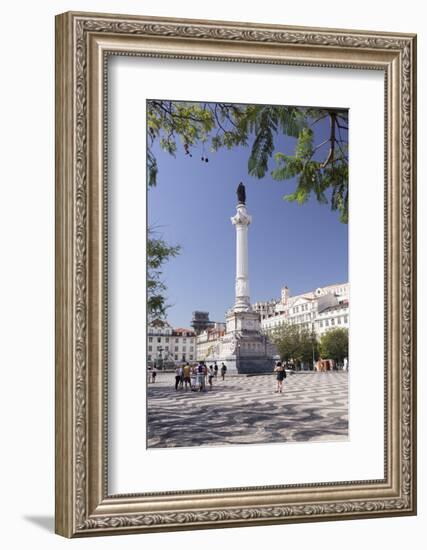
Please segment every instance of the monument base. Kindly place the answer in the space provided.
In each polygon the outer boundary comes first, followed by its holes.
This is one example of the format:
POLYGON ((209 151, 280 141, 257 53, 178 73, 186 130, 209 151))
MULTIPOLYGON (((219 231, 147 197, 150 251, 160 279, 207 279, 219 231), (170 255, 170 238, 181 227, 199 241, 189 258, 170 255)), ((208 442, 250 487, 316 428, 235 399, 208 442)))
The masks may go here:
POLYGON ((208 365, 216 361, 219 369, 224 362, 227 368, 227 374, 241 374, 245 375, 266 374, 271 374, 274 369, 274 359, 270 357, 262 356, 257 357, 253 356, 249 357, 243 357, 237 358, 236 356, 224 357, 219 357, 211 356, 205 359, 208 365))
POLYGON ((265 356, 258 357, 242 357, 238 359, 237 370, 238 374, 271 374, 274 369, 274 362, 273 358, 265 356))
POLYGON ((243 312, 232 310, 227 313, 226 320, 226 324, 227 328, 226 333, 217 343, 212 351, 205 359, 208 364, 216 361, 219 368, 223 362, 227 367, 227 373, 232 374, 259 374, 272 373, 274 368, 274 348, 265 335, 260 332, 260 318, 258 313, 251 310, 243 312))

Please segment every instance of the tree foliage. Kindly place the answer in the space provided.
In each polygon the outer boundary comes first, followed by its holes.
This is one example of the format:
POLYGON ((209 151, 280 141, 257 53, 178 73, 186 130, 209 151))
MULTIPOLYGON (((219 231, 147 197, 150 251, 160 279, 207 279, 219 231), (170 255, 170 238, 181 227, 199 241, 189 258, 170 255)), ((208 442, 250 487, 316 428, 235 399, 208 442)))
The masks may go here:
POLYGON ((285 323, 285 324, 273 330, 270 336, 277 349, 280 356, 281 360, 287 362, 292 361, 297 365, 301 363, 311 363, 314 355, 315 359, 318 357, 318 343, 313 332, 295 325, 285 323))
POLYGON ((325 358, 332 359, 338 363, 342 363, 345 357, 348 357, 348 330, 344 328, 335 328, 323 334, 320 341, 320 349, 322 357, 325 358))
MULTIPOLYGON (((320 203, 330 203, 331 210, 337 210, 343 223, 348 223, 348 114, 346 110, 304 108, 292 106, 258 105, 243 105, 223 103, 194 103, 152 100, 147 103, 148 136, 147 169, 149 186, 157 185, 158 165, 151 146, 157 141, 162 149, 175 156, 180 143, 185 154, 191 156, 194 147, 200 143, 209 145, 211 151, 239 146, 247 146, 252 143, 248 160, 248 174, 260 179, 269 174, 277 181, 295 180, 296 186, 293 192, 285 195, 284 199, 302 204, 313 194, 320 203), (329 120, 329 133, 327 138, 319 143, 315 142, 316 128, 324 118, 329 120), (290 151, 279 151, 276 144, 282 135, 291 137, 293 145, 290 151), (273 158, 274 166, 270 165, 273 158)), ((204 162, 208 157, 202 156, 204 162)))
POLYGON ((204 105, 193 103, 152 100, 147 103, 148 150, 147 155, 147 163, 148 185, 153 186, 157 185, 158 164, 150 146, 157 140, 161 148, 175 157, 178 147, 177 139, 178 137, 185 153, 191 156, 190 147, 199 142, 207 142, 209 132, 215 127, 212 111, 204 105))
POLYGON ((178 255, 181 247, 168 245, 163 239, 155 236, 150 229, 147 241, 147 302, 148 318, 150 321, 154 319, 161 319, 165 317, 167 307, 165 294, 166 286, 162 278, 162 267, 167 260, 178 255))

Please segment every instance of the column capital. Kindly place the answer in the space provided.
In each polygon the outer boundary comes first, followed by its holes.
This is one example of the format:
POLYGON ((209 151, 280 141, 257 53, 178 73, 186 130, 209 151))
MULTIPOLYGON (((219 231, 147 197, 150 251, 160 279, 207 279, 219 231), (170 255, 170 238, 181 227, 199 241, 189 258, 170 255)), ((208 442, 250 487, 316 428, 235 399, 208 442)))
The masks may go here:
POLYGON ((232 224, 238 226, 249 226, 252 221, 252 217, 247 213, 246 205, 239 203, 237 206, 237 211, 236 213, 231 219, 232 224))

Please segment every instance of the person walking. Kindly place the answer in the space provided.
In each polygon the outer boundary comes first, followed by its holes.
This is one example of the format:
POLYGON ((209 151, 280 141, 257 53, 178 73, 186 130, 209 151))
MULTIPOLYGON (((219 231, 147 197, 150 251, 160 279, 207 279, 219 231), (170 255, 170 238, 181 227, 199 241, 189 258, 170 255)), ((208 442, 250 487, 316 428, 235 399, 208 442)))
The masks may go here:
POLYGON ((156 378, 157 374, 157 370, 156 366, 153 366, 151 373, 152 379, 152 383, 155 383, 156 378))
POLYGON ((215 373, 213 368, 214 367, 210 366, 208 372, 208 376, 209 390, 212 390, 213 384, 213 378, 215 377, 215 373))
POLYGON ((197 368, 197 382, 199 389, 200 392, 204 391, 205 373, 205 369, 204 362, 200 361, 197 368))
POLYGON ((175 369, 175 391, 177 391, 180 383, 181 382, 182 370, 182 366, 181 368, 178 364, 175 369))
POLYGON ((191 389, 191 367, 189 363, 187 361, 183 368, 183 379, 185 386, 185 390, 186 392, 189 386, 190 391, 191 389))
POLYGON ((191 369, 191 376, 190 387, 192 391, 197 391, 197 364, 193 364, 193 366, 191 369))
POLYGON ((227 370, 227 366, 223 363, 222 362, 221 369, 221 377, 224 382, 225 379, 225 375, 227 370))
POLYGON ((285 368, 281 361, 277 361, 274 371, 276 374, 277 386, 277 390, 276 388, 275 393, 282 393, 283 380, 286 378, 286 373, 285 368))
POLYGON ((214 375, 215 379, 217 379, 218 373, 218 369, 219 371, 218 366, 216 361, 215 361, 213 369, 214 371, 214 375))
POLYGON ((182 389, 183 389, 184 383, 184 374, 183 365, 181 365, 180 376, 180 381, 179 388, 182 389))

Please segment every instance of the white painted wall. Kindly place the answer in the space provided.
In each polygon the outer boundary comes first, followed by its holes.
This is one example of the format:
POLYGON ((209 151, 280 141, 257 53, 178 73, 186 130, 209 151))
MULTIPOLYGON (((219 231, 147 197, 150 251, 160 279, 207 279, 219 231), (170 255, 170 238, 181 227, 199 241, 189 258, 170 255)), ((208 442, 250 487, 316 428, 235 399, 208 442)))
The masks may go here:
MULTIPOLYGON (((425 399, 419 399, 419 517, 237 529, 76 540, 71 542, 53 535, 54 483, 54 415, 53 400, 54 362, 54 315, 53 311, 54 251, 54 14, 70 9, 105 12, 251 21, 257 22, 419 32, 419 98, 426 94, 425 54, 425 16, 422 2, 415 0, 400 2, 362 0, 344 5, 341 0, 293 2, 280 3, 274 0, 259 2, 228 1, 200 2, 193 0, 147 0, 143 2, 103 0, 45 1, 41 3, 17 0, 2 4, 2 30, 0 34, 2 58, 0 162, 2 192, 0 204, 1 244, 1 365, 2 369, 0 407, 2 452, 0 473, 2 534, 1 543, 4 548, 58 549, 67 547, 80 548, 140 548, 144 545, 154 550, 170 546, 177 550, 203 547, 207 550, 238 545, 249 550, 265 547, 352 549, 382 547, 392 550, 404 548, 422 549, 421 535, 426 529, 426 477, 424 472, 426 435, 425 424, 426 410, 425 399)), ((426 390, 426 339, 421 337, 425 331, 426 296, 423 284, 419 290, 419 392, 426 390)), ((426 179, 424 158, 420 156, 425 147, 426 109, 419 101, 419 183, 426 179)), ((419 281, 426 280, 425 217, 419 214, 419 281)), ((425 185, 419 185, 419 210, 424 213, 427 207, 425 185)))

